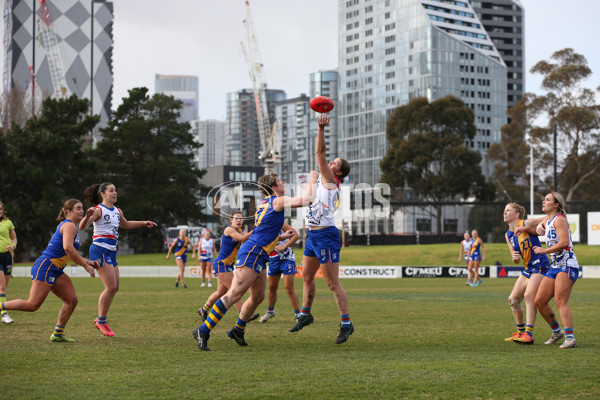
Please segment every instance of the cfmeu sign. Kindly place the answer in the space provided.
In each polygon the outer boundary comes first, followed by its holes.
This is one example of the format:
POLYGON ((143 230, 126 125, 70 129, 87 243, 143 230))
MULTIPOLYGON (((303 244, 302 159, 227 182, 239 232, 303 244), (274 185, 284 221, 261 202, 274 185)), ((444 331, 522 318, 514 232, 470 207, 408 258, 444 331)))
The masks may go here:
POLYGON ((588 245, 600 245, 600 212, 587 212, 588 230, 588 245))

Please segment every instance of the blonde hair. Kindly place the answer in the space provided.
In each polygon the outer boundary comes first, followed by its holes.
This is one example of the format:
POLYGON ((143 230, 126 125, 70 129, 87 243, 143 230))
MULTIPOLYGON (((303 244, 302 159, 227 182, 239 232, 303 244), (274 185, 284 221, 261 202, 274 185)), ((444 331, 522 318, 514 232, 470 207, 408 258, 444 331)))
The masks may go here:
POLYGON ((258 182, 257 182, 262 193, 266 195, 267 196, 271 195, 275 192, 274 191, 272 187, 277 185, 277 181, 278 175, 274 173, 266 175, 259 177, 258 182))
POLYGON ((564 215, 562 216, 566 216, 566 207, 567 205, 563 195, 561 193, 557 192, 551 192, 552 195, 554 199, 555 203, 558 203, 558 207, 557 211, 558 213, 564 215))
POLYGON ((526 211, 524 207, 516 203, 512 202, 511 203, 507 203, 507 206, 514 208, 519 215, 519 219, 525 219, 526 213, 526 211))
POLYGON ((57 220, 59 221, 63 221, 61 220, 66 219, 66 212, 68 211, 72 211, 75 205, 82 202, 77 199, 68 199, 64 204, 61 210, 58 215, 57 220))

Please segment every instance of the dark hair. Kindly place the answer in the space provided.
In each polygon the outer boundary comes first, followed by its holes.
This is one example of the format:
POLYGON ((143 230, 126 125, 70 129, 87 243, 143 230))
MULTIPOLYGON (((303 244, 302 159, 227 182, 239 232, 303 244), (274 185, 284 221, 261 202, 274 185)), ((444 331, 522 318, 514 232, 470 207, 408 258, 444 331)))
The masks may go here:
POLYGON ((338 180, 339 179, 341 183, 343 183, 345 178, 347 177, 350 172, 351 168, 350 164, 346 159, 340 158, 341 162, 340 169, 341 175, 338 176, 338 180))
POLYGON ((229 220, 230 219, 231 220, 233 220, 233 219, 236 214, 240 214, 242 217, 243 219, 243 212, 240 210, 234 210, 230 212, 229 220))
POLYGON ((6 220, 10 219, 6 216, 6 213, 4 209, 4 205, 0 200, 0 206, 2 207, 3 211, 3 212, 2 220, 6 220))
POLYGON ((258 182, 259 187, 262 193, 268 196, 274 193, 272 186, 276 186, 278 175, 274 173, 271 174, 265 175, 259 177, 258 182))
POLYGON ((100 193, 104 193, 109 185, 114 185, 110 182, 104 182, 100 184, 95 184, 90 186, 84 190, 84 199, 88 202, 93 205, 97 205, 102 203, 102 198, 100 193))
POLYGON ((64 203, 62 208, 58 215, 57 220, 60 221, 64 220, 66 217, 66 211, 72 211, 75 205, 81 203, 81 201, 77 199, 69 199, 64 203))

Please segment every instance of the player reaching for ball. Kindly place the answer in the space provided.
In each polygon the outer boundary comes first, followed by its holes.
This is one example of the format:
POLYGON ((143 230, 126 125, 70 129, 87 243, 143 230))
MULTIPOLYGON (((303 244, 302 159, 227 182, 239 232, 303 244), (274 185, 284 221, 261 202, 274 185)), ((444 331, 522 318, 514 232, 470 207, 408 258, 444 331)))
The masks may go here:
POLYGON ((347 160, 338 157, 329 163, 326 158, 325 127, 331 122, 326 114, 319 114, 317 118, 319 126, 316 141, 316 155, 320 176, 317 182, 315 198, 307 210, 306 221, 309 228, 302 264, 303 272, 303 302, 301 313, 295 326, 291 328, 289 332, 296 332, 313 323, 314 319, 311 309, 315 294, 315 275, 320 267, 327 284, 336 301, 341 317, 341 322, 339 334, 335 340, 336 344, 344 343, 353 332, 354 328, 350 320, 348 302, 346 293, 339 281, 339 260, 341 245, 340 235, 334 220, 334 213, 339 202, 340 192, 340 184, 348 175, 350 171, 350 165, 347 160))

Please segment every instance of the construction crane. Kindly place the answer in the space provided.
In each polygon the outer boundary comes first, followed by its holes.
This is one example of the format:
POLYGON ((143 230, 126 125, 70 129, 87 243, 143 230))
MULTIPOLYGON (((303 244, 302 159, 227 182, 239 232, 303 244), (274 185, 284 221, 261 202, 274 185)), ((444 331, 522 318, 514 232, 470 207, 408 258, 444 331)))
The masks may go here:
POLYGON ((266 83, 264 79, 263 65, 260 59, 260 54, 251 15, 249 1, 245 1, 246 10, 245 29, 245 36, 248 52, 246 52, 242 42, 242 49, 248 63, 250 75, 253 85, 257 121, 261 144, 261 149, 259 156, 263 163, 266 175, 275 172, 275 165, 281 162, 281 155, 278 146, 277 133, 278 135, 278 128, 276 123, 271 126, 269 118, 266 96, 266 83))
POLYGON ((53 97, 58 98, 65 98, 67 94, 67 86, 62 64, 62 60, 54 25, 46 0, 39 0, 40 6, 40 11, 39 9, 41 23, 40 26, 40 30, 45 48, 51 77, 53 88, 53 97))

